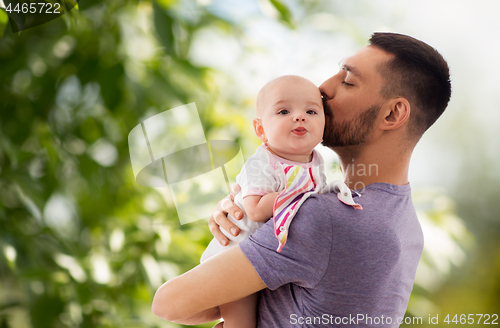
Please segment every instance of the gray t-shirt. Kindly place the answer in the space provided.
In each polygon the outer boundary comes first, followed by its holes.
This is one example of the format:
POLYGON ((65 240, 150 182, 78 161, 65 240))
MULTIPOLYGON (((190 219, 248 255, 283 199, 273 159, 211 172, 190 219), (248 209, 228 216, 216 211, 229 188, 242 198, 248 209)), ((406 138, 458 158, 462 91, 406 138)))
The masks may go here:
POLYGON ((241 249, 268 288, 260 292, 258 318, 258 327, 399 327, 398 319, 404 317, 414 280, 417 267, 423 248, 423 236, 411 198, 411 185, 400 186, 383 183, 372 183, 363 190, 360 197, 354 196, 356 202, 362 205, 363 210, 357 210, 340 202, 335 194, 313 195, 302 205, 291 224, 288 239, 281 253, 275 252, 279 242, 274 235, 272 219, 265 224, 249 238, 240 244, 241 249))

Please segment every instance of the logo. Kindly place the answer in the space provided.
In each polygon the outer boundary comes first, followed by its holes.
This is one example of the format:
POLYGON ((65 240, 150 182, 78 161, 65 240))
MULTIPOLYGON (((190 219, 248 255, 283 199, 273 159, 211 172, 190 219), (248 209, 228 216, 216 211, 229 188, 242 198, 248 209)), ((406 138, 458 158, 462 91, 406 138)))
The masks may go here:
POLYGON ((71 10, 78 5, 78 0, 57 0, 53 1, 41 0, 0 0, 0 7, 4 9, 8 15, 10 24, 13 32, 19 32, 48 22, 63 15, 71 10))
POLYGON ((243 166, 244 162, 240 146, 235 142, 227 140, 211 140, 207 141, 205 135, 195 103, 190 103, 163 112, 147 119, 133 128, 129 134, 128 139, 132 168, 136 182, 143 186, 161 188, 168 188, 173 198, 180 222, 184 224, 207 218, 211 216, 218 202, 230 193, 230 184, 235 183, 235 178, 243 166))

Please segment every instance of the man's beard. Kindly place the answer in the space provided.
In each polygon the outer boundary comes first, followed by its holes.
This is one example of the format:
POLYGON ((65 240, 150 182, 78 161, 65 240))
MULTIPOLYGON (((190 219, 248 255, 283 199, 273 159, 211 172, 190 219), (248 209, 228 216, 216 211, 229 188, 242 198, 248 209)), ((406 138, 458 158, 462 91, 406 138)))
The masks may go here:
POLYGON ((330 122, 325 122, 325 126, 323 140, 322 144, 327 147, 335 147, 356 146, 364 143, 374 128, 374 124, 381 107, 380 105, 374 105, 364 111, 351 121, 341 122, 336 122, 333 115, 333 112, 326 102, 324 102, 325 113, 326 118, 330 122))

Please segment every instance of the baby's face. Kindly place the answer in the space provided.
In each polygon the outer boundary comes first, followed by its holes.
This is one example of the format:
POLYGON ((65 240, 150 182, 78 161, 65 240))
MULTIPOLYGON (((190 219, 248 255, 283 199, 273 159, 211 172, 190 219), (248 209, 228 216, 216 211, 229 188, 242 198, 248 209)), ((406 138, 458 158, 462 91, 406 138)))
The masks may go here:
POLYGON ((299 78, 290 78, 276 81, 270 88, 262 100, 261 120, 268 146, 278 154, 283 157, 298 155, 309 155, 312 151, 314 147, 322 141, 324 129, 325 121, 321 95, 317 87, 311 82, 305 79, 299 78))

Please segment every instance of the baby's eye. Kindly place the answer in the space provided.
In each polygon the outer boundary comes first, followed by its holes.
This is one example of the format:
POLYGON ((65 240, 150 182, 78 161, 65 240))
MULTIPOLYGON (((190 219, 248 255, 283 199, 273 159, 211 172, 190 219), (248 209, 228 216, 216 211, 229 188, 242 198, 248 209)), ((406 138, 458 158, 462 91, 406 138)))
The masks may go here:
POLYGON ((342 81, 342 85, 343 84, 347 86, 353 86, 353 84, 351 84, 345 81, 342 81))
POLYGON ((307 112, 305 113, 313 115, 314 115, 318 113, 314 110, 307 110, 307 112))
POLYGON ((289 111, 285 109, 282 109, 278 111, 278 114, 284 115, 289 113, 289 111))

